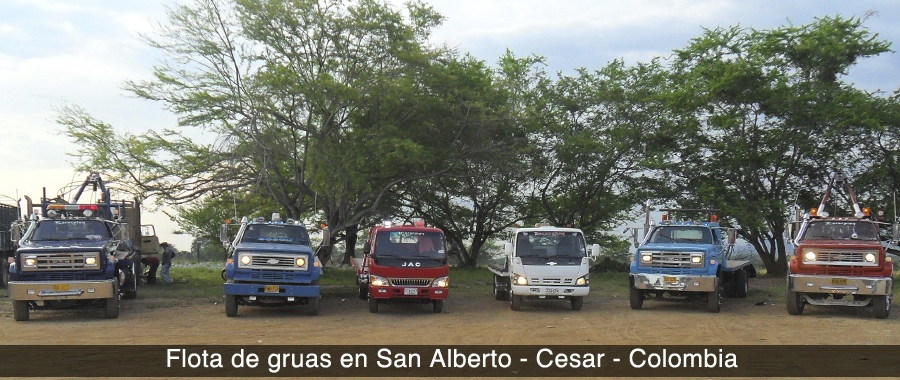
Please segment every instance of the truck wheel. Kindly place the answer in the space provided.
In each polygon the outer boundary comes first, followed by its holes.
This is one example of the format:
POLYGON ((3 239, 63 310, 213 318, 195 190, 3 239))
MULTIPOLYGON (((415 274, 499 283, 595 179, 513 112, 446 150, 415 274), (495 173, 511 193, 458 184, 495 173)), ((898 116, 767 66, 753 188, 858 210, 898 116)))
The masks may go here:
POLYGON ((874 296, 872 302, 874 309, 874 313, 876 318, 881 319, 886 319, 890 314, 891 300, 889 296, 885 295, 879 296, 874 296))
POLYGON ((9 272, 9 264, 5 257, 0 257, 3 261, 0 264, 0 288, 8 288, 9 272))
POLYGON ((16 321, 28 321, 29 317, 28 301, 13 301, 13 305, 14 319, 16 321))
POLYGON ((368 299, 368 307, 370 312, 373 313, 377 313, 378 311, 378 300, 370 296, 368 299))
POLYGON ((107 299, 106 300, 105 309, 104 307, 105 318, 110 319, 114 319, 118 318, 119 314, 119 300, 118 285, 114 284, 112 297, 107 299))
POLYGON ((433 312, 436 313, 441 313, 443 309, 444 300, 433 300, 433 312))
POLYGON ((720 278, 717 277, 714 282, 714 290, 708 294, 708 311, 712 313, 717 313, 720 311, 720 307, 723 294, 723 284, 720 278))
POLYGON ((632 309, 636 310, 640 310, 642 307, 644 299, 644 296, 642 291, 634 286, 632 282, 629 285, 629 295, 630 305, 632 309))
POLYGON ((748 274, 745 269, 741 269, 735 273, 733 286, 735 291, 734 296, 737 298, 746 298, 748 294, 749 287, 748 280, 748 274))
POLYGON ((361 300, 367 300, 368 298, 368 285, 358 284, 358 298, 361 300))
POLYGON ((226 294, 225 297, 225 313, 227 317, 236 317, 238 310, 238 304, 236 295, 226 294))
POLYGON ((494 297, 497 300, 504 301, 508 300, 509 293, 502 288, 504 288, 503 283, 505 278, 501 277, 497 275, 494 275, 493 289, 494 297))
POLYGON ((515 311, 519 311, 523 302, 523 296, 519 295, 513 295, 510 295, 510 306, 511 310, 515 311))
POLYGON ((800 315, 803 313, 805 304, 802 299, 801 293, 795 292, 788 289, 785 296, 786 302, 787 310, 790 315, 800 315))
POLYGON ((570 298, 570 300, 572 309, 578 311, 582 309, 584 302, 584 297, 582 296, 574 296, 570 298))
POLYGON ((307 311, 307 315, 311 316, 315 316, 318 315, 320 308, 320 297, 310 297, 309 299, 308 297, 307 311))

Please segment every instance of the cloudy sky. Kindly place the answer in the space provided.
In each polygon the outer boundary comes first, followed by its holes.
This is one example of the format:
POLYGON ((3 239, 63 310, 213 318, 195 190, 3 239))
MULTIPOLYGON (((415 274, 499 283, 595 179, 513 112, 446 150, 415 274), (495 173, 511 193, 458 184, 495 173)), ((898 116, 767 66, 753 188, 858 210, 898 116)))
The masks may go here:
MULTIPOLYGON (((0 3, 0 203, 26 194, 38 199, 43 186, 52 194, 73 180, 82 181, 84 174, 74 175, 69 155, 78 149, 60 133, 60 126, 53 122, 58 108, 67 105, 78 105, 106 123, 138 133, 149 129, 176 128, 176 118, 156 103, 130 97, 121 88, 122 81, 149 78, 151 67, 161 56, 138 40, 138 33, 153 33, 153 21, 164 21, 166 6, 174 2, 154 0, 5 0, 0 3)), ((428 2, 448 20, 432 34, 435 43, 446 43, 492 64, 507 48, 520 56, 535 54, 546 57, 548 71, 569 74, 577 67, 600 68, 611 60, 620 58, 632 63, 670 54, 673 49, 684 47, 705 28, 737 25, 761 29, 790 24, 801 25, 823 16, 869 16, 865 25, 883 39, 895 42, 895 49, 900 48, 900 3, 889 1, 744 1, 722 0, 667 1, 533 0, 433 0, 428 2)), ((890 91, 900 89, 900 55, 891 52, 854 66, 848 80, 865 89, 890 91)), ((153 213, 144 222, 155 223, 161 239, 172 241, 181 249, 189 249, 190 237, 172 235, 175 226, 164 214, 153 213)))

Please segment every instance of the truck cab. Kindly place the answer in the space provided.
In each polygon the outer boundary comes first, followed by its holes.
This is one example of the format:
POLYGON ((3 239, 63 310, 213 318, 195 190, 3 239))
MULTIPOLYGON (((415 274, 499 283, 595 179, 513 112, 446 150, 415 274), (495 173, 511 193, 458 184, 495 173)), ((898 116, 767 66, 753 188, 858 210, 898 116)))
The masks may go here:
MULTIPOLYGON (((806 304, 822 306, 873 306, 875 318, 884 319, 889 316, 892 296, 892 278, 893 266, 882 244, 879 224, 866 208, 860 208, 846 178, 839 171, 831 174, 831 180, 820 205, 801 217, 799 230, 788 226, 795 248, 795 254, 790 257, 786 290, 786 308, 790 315, 802 315, 806 304), (845 182, 854 211, 853 217, 832 217, 825 210, 825 204, 831 191, 845 182)), ((898 237, 895 231, 894 240, 898 237)))
MULTIPOLYGON (((730 229, 725 237, 715 215, 711 215, 709 222, 686 221, 672 222, 665 213, 662 223, 649 225, 649 230, 640 245, 635 238, 636 249, 630 264, 629 289, 630 306, 635 310, 642 309, 644 300, 675 301, 687 301, 706 298, 708 311, 719 312, 723 296, 746 297, 748 290, 748 278, 756 277, 756 270, 749 261, 731 259, 736 230, 730 229)), ((684 210, 666 209, 667 212, 684 210)))
POLYGON ((307 305, 306 314, 317 315, 319 311, 320 289, 318 283, 322 266, 314 254, 307 229, 297 221, 289 219, 284 223, 277 213, 272 215, 272 221, 267 221, 262 217, 251 220, 246 217, 242 219, 239 229, 233 240, 228 239, 227 226, 223 225, 221 237, 229 253, 224 272, 225 283, 224 287, 226 316, 233 317, 237 315, 239 305, 252 306, 274 306, 307 305))
POLYGON ((507 241, 504 245, 504 256, 499 264, 495 263, 489 265, 489 270, 494 273, 493 290, 495 300, 509 300, 511 310, 519 311, 525 301, 554 300, 568 300, 574 310, 582 310, 585 295, 589 295, 589 279, 590 261, 599 257, 600 245, 594 244, 589 255, 582 230, 574 228, 566 228, 541 225, 534 228, 521 228, 512 230, 507 241))
POLYGON ((371 227, 363 249, 364 257, 352 259, 356 272, 359 299, 367 300, 370 313, 378 313, 379 303, 396 302, 431 303, 434 314, 442 312, 444 301, 448 298, 449 274, 449 261, 448 254, 455 253, 455 247, 448 251, 443 232, 439 229, 425 226, 423 222, 418 222, 414 225, 395 226, 391 221, 387 220, 380 226, 371 227))

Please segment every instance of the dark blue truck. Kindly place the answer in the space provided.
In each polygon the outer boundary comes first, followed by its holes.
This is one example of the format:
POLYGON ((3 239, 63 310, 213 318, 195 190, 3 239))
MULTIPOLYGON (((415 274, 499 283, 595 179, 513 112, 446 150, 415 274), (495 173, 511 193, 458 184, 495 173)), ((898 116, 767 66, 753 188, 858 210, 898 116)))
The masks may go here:
POLYGON ((312 249, 307 229, 297 221, 289 219, 283 223, 276 212, 270 222, 261 217, 250 220, 246 217, 242 219, 239 230, 233 241, 228 238, 227 225, 223 225, 221 238, 229 253, 224 272, 225 283, 224 287, 226 316, 233 317, 237 315, 239 305, 256 306, 273 306, 306 305, 307 315, 317 315, 319 310, 320 289, 318 284, 321 266, 312 249))
MULTIPOLYGON (((125 214, 135 209, 132 201, 111 201, 109 192, 98 174, 92 172, 77 191, 71 204, 58 197, 51 199, 44 194, 40 206, 40 214, 32 214, 28 222, 20 221, 20 226, 28 226, 20 237, 18 228, 11 229, 18 246, 9 269, 9 295, 13 302, 14 320, 28 321, 30 310, 87 307, 103 308, 106 318, 117 318, 119 314, 119 299, 136 297, 137 281, 135 274, 135 262, 137 258, 128 235, 128 224, 123 222, 125 214), (87 187, 101 191, 96 203, 79 204, 78 200, 87 187)), ((33 209, 29 201, 28 212, 33 209)))
MULTIPOLYGON (((727 229, 727 236, 723 236, 722 230, 713 214, 708 222, 684 221, 674 222, 663 215, 663 221, 658 224, 651 224, 642 242, 638 245, 635 232, 636 250, 631 260, 629 282, 630 304, 632 309, 641 309, 644 300, 675 301, 706 300, 708 312, 719 313, 723 296, 743 298, 748 294, 748 278, 756 278, 756 270, 748 260, 732 260, 736 229, 727 229)), ((663 212, 704 212, 713 210, 664 209, 663 212)))

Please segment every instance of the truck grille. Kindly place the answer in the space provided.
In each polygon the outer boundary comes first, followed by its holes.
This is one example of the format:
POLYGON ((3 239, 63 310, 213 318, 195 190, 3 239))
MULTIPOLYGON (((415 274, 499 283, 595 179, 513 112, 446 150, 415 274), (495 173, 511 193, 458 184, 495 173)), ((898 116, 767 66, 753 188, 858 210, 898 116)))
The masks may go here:
POLYGON ((880 256, 880 252, 875 250, 865 251, 851 251, 836 249, 817 249, 815 251, 817 255, 816 260, 812 262, 804 262, 807 264, 831 265, 846 266, 877 266, 878 262, 877 258, 880 256), (864 257, 869 253, 874 254, 876 258, 875 262, 867 262, 864 257))
POLYGON ((533 285, 570 285, 574 284, 574 279, 568 278, 529 278, 528 284, 533 285))
POLYGON ((651 256, 650 266, 656 268, 691 268, 691 258, 692 252, 641 252, 641 255, 650 254, 651 256))
POLYGON ((85 273, 54 273, 38 273, 36 277, 36 281, 81 281, 87 279, 85 273))
POLYGON ((94 257, 98 261, 98 265, 93 265, 87 269, 95 270, 99 269, 99 252, 72 252, 70 253, 50 253, 28 254, 21 255, 24 258, 30 258, 32 257, 36 259, 36 266, 32 267, 27 267, 23 265, 23 271, 60 271, 85 270, 85 259, 88 257, 94 257))
POLYGON ((250 274, 251 279, 255 280, 270 281, 286 281, 290 282, 295 280, 295 274, 291 272, 269 272, 255 271, 250 274))
POLYGON ((251 257, 251 261, 249 265, 239 264, 239 267, 246 269, 258 269, 281 270, 305 270, 309 267, 311 258, 307 255, 293 255, 287 254, 261 253, 246 252, 238 254, 239 256, 248 255, 251 257), (306 258, 306 264, 302 267, 297 267, 295 264, 295 260, 300 257, 306 258))
POLYGON ((391 281, 392 286, 403 286, 422 287, 426 287, 431 285, 432 279, 410 278, 390 278, 390 283, 391 281))

